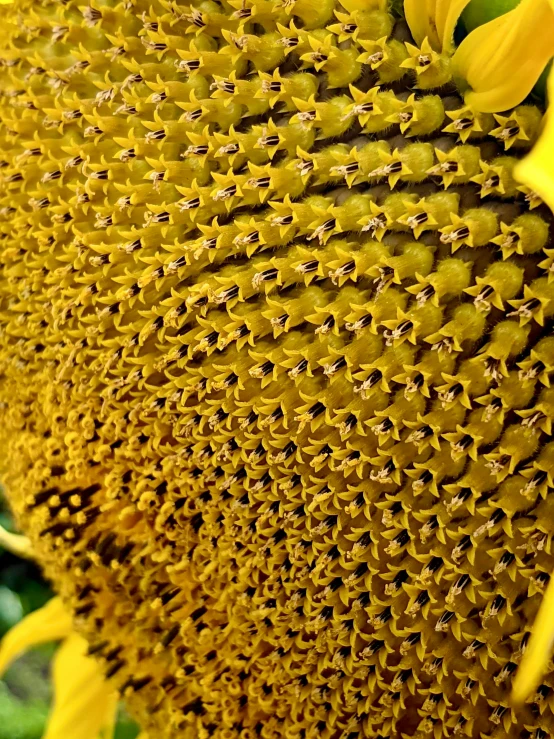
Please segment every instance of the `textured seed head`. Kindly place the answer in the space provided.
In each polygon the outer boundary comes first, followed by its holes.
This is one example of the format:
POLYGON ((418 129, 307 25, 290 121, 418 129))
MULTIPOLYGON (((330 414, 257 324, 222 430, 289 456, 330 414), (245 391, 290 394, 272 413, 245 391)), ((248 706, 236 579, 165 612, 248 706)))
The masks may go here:
POLYGON ((514 181, 514 166, 539 135, 543 112, 529 104, 495 115, 477 113, 464 103, 451 80, 450 59, 424 42, 418 48, 385 0, 257 0, 201 1, 190 7, 165 0, 79 4, 19 1, 6 15, 0 54, 0 242, 0 401, 3 481, 16 516, 107 675, 151 737, 414 737, 548 736, 554 729, 546 687, 517 714, 509 709, 509 693, 551 565, 552 471, 554 263, 550 215, 536 195, 514 181))

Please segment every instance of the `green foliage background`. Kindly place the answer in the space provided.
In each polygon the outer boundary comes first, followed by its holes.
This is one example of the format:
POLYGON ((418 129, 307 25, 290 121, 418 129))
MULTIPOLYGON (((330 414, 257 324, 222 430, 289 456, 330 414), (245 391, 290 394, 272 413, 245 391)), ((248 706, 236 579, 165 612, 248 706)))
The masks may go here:
MULTIPOLYGON (((0 739, 41 739, 49 712, 52 695, 49 666, 56 644, 48 644, 35 649, 22 656, 10 668, 0 683, 0 739)), ((40 572, 31 562, 21 560, 0 548, 0 638, 25 615, 42 606, 52 595, 50 588, 43 579, 40 572)), ((138 729, 129 717, 121 709, 114 739, 134 739, 138 733, 138 729)), ((0 524, 9 530, 13 530, 11 518, 0 494, 0 524)))

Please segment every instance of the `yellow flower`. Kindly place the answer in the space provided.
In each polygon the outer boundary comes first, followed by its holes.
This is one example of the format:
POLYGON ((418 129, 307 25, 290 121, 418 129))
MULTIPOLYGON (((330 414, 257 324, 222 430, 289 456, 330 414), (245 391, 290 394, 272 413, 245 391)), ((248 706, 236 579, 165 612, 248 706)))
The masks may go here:
POLYGON ((6 530, 4 527, 0 526, 0 546, 19 557, 28 558, 32 557, 32 545, 27 537, 12 533, 6 530))
MULTIPOLYGON (((472 31, 456 51, 453 58, 454 74, 459 76, 470 86, 464 97, 470 106, 479 111, 497 113, 508 109, 518 104, 528 95, 547 63, 554 55, 552 40, 554 36, 554 5, 551 0, 522 0, 515 9, 472 31)), ((543 199, 550 207, 554 209, 554 173, 552 149, 554 145, 554 124, 551 111, 546 118, 539 141, 529 156, 518 165, 516 174, 519 181, 525 183, 543 199)), ((513 135, 504 137, 507 142, 521 135, 521 126, 514 120, 513 135)), ((554 73, 550 73, 548 97, 551 102, 554 98, 554 73)), ((497 121, 505 123, 507 119, 496 116, 497 121)))
POLYGON ((471 0, 427 0, 423 3, 419 0, 404 0, 404 10, 406 19, 416 43, 420 45, 427 39, 429 43, 436 51, 450 53, 453 48, 453 39, 455 27, 462 12, 471 0))
POLYGON ((0 645, 0 675, 5 671, 9 664, 28 648, 54 640, 64 640, 54 657, 53 678, 55 696, 44 739, 100 739, 110 739, 113 735, 118 697, 117 692, 107 685, 95 659, 87 655, 88 646, 87 641, 73 631, 71 617, 59 598, 55 597, 45 606, 27 616, 6 635, 0 645))
POLYGON ((117 694, 123 697, 147 736, 161 738, 269 739, 545 736, 553 732, 551 676, 544 676, 552 639, 552 502, 554 390, 552 209, 554 205, 554 115, 528 96, 553 53, 554 11, 550 0, 522 0, 514 10, 473 31, 455 48, 455 28, 468 0, 404 0, 404 19, 387 0, 199 0, 190 6, 169 0, 20 0, 4 9, 0 58, 0 435, 3 483, 24 537, 0 533, 0 541, 40 562, 72 618, 58 599, 10 633, 0 651, 5 663, 33 638, 63 638, 55 663, 57 698, 47 739, 91 739, 111 731, 117 694))
POLYGON ((554 33, 554 6, 550 0, 522 0, 514 10, 472 31, 456 51, 453 59, 454 73, 463 78, 470 88, 465 97, 466 101, 478 110, 485 112, 501 112, 518 104, 528 95, 547 63, 553 57, 552 40, 554 33))
POLYGON ((554 100, 554 74, 552 71, 549 78, 548 95, 551 105, 545 119, 542 132, 537 143, 533 148, 531 152, 517 167, 516 174, 519 180, 527 185, 547 203, 551 209, 554 209, 554 167, 553 162, 554 132, 554 108, 552 104, 554 100))

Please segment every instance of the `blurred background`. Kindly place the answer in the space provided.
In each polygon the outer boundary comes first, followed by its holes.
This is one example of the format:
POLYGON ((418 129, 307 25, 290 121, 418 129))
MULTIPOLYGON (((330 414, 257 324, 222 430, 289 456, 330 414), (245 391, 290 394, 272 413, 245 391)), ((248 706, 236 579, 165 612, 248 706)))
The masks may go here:
MULTIPOLYGON (((47 719, 52 695, 50 676, 50 661, 57 644, 51 643, 37 648, 26 653, 15 662, 0 681, 0 739, 41 739, 47 719)), ((52 592, 33 563, 16 557, 0 547, 0 639, 14 625, 30 612, 42 606, 52 596, 52 592)), ((114 739, 135 739, 139 732, 135 725, 121 707, 114 739)), ((0 524, 10 531, 14 531, 12 520, 0 490, 0 524)))

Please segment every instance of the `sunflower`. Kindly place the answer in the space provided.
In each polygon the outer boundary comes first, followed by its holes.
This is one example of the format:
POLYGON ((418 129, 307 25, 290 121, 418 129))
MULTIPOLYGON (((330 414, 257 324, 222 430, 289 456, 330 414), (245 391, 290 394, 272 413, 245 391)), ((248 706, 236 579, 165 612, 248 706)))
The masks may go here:
POLYGON ((524 0, 483 24, 492 7, 465 0, 288 0, 16 0, 2 8, 4 30, 0 53, 0 427, 2 479, 23 537, 1 532, 1 543, 38 561, 59 595, 8 634, 0 650, 0 670, 32 642, 61 639, 53 670, 57 695, 46 739, 94 739, 111 735, 119 696, 143 728, 142 738, 383 739, 455 736, 544 738, 552 733, 553 676, 547 672, 554 629, 553 539, 554 299, 554 120, 535 87, 554 53, 554 6, 551 0, 524 0), (472 32, 460 40, 460 14, 472 32))

